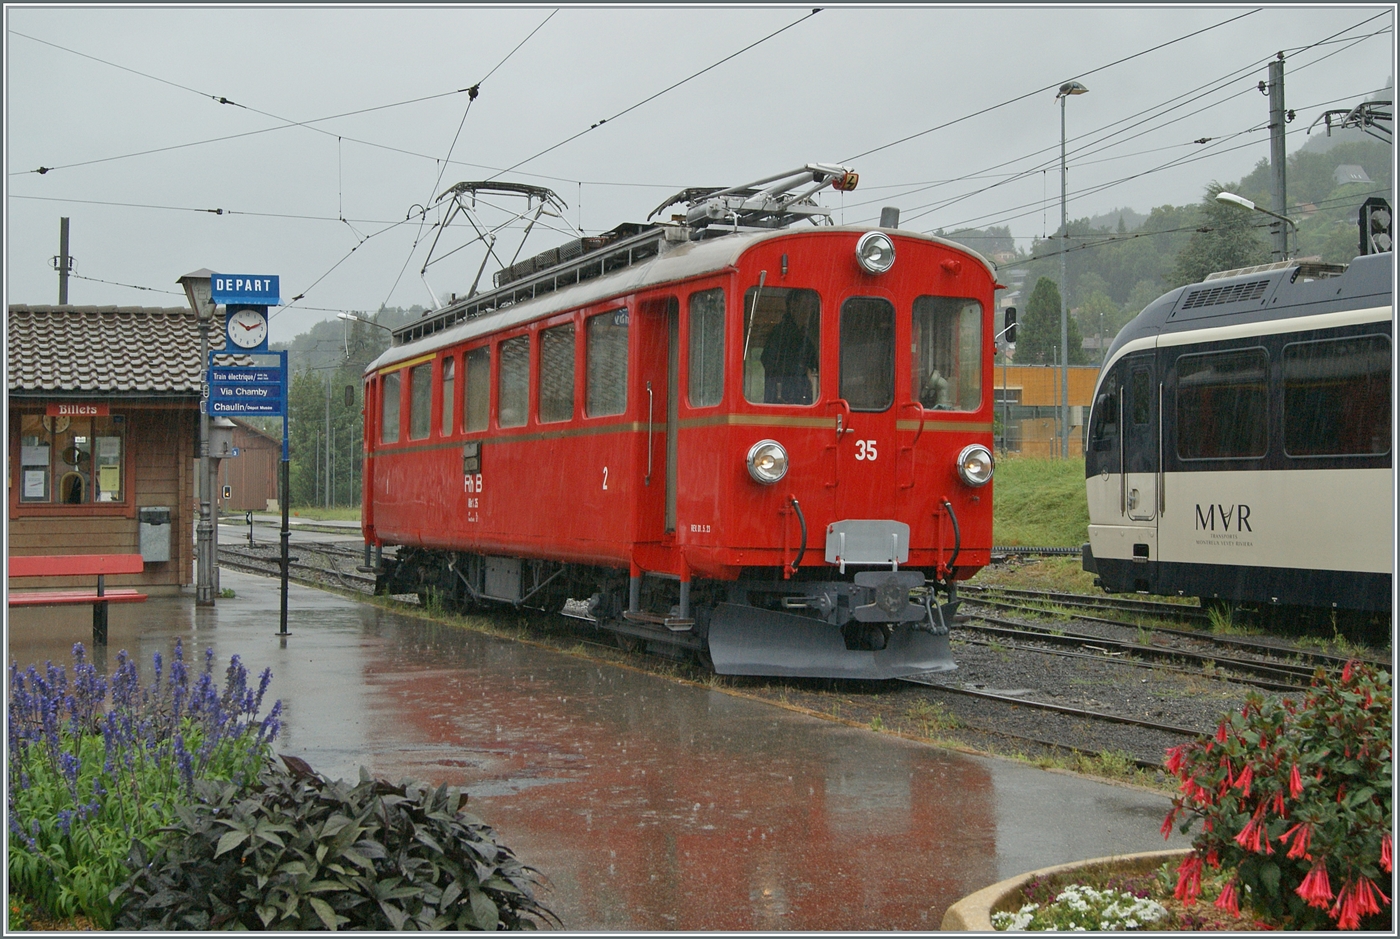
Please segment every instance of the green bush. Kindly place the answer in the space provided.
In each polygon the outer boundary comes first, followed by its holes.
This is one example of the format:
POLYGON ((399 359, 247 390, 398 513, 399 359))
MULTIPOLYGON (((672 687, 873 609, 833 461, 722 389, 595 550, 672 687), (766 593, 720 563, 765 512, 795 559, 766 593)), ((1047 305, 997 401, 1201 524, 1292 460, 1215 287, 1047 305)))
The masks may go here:
POLYGON ((43 912, 61 919, 83 914, 105 929, 115 917, 108 894, 130 874, 124 864, 134 840, 153 844, 157 830, 173 818, 173 807, 203 779, 241 780, 255 775, 279 728, 280 701, 264 719, 257 716, 272 674, 265 669, 256 690, 248 687, 246 670, 236 655, 231 659, 222 690, 213 677, 213 649, 205 654, 203 671, 192 677, 183 660, 181 644, 177 641, 167 677, 160 654, 153 656, 153 683, 143 688, 135 663, 121 651, 109 683, 86 658, 81 644, 75 645, 72 681, 64 667, 47 663, 44 671, 11 663, 8 720, 8 876, 10 889, 31 901, 43 912))
POLYGON ((252 788, 210 782, 197 786, 199 801, 177 809, 178 821, 164 830, 169 836, 153 854, 137 846, 132 861, 138 872, 112 896, 123 901, 118 927, 132 929, 363 929, 367 930, 532 929, 558 920, 534 899, 535 872, 518 861, 483 822, 461 811, 467 796, 445 786, 433 790, 408 781, 396 786, 370 778, 362 769, 358 785, 326 780, 297 758, 283 757, 284 767, 269 760, 252 788))
POLYGON ((1193 851, 1178 868, 1177 897, 1191 904, 1198 894, 1204 866, 1234 872, 1215 904, 1237 914, 1243 893, 1251 907, 1270 922, 1296 929, 1317 929, 1333 921, 1338 928, 1389 928, 1389 918, 1379 916, 1388 905, 1392 862, 1392 695, 1388 673, 1352 661, 1335 678, 1319 670, 1301 706, 1291 699, 1267 700, 1253 693, 1241 711, 1225 718, 1214 737, 1169 749, 1167 766, 1182 782, 1162 829, 1167 835, 1180 815, 1183 834, 1199 819, 1203 829, 1193 839, 1193 851))

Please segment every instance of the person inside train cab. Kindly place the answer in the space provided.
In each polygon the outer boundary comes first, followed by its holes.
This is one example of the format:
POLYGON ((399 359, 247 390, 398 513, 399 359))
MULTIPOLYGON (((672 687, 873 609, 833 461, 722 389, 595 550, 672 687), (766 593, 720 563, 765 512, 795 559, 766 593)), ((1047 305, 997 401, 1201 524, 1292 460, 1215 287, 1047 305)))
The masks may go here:
POLYGON ((948 409, 951 405, 951 397, 948 381, 935 366, 928 374, 922 384, 920 395, 920 404, 927 409, 948 409))
POLYGON ((783 316, 767 336, 761 357, 765 379, 764 403, 808 405, 813 401, 813 378, 818 368, 817 352, 806 331, 794 318, 794 310, 805 314, 803 296, 808 291, 792 291, 788 295, 783 316))

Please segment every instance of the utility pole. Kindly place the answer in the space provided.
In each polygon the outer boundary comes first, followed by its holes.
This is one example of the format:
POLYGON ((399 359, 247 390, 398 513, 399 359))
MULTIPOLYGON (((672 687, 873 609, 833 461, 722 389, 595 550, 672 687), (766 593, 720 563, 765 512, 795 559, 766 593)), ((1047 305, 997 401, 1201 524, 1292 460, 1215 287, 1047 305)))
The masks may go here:
MULTIPOLYGON (((1284 55, 1280 50, 1275 60, 1269 63, 1268 93, 1270 110, 1269 121, 1271 144, 1271 195, 1274 212, 1281 217, 1287 216, 1285 127, 1287 122, 1284 100, 1284 55)), ((1287 260, 1287 226, 1280 221, 1272 225, 1273 245, 1272 257, 1276 261, 1287 260)))
POLYGON ((326 384, 325 413, 326 430, 325 439, 325 507, 329 508, 332 504, 331 483, 332 478, 331 473, 331 397, 332 383, 329 376, 326 384))
POLYGON ((68 305, 68 287, 69 275, 73 266, 73 260, 69 253, 70 218, 61 216, 60 223, 60 253, 52 259, 51 263, 59 275, 59 296, 58 305, 63 306, 68 305))

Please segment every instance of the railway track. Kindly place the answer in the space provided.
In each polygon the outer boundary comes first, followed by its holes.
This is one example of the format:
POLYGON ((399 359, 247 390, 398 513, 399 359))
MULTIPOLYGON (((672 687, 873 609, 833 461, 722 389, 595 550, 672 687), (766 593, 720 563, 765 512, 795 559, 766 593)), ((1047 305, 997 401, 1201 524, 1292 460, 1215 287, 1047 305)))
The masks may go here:
MULTIPOLYGON (((965 591, 972 614, 953 628, 955 671, 884 683, 748 678, 711 679, 760 699, 800 704, 814 713, 828 712, 834 699, 850 721, 901 729, 922 737, 917 720, 897 716, 930 707, 949 717, 936 736, 963 742, 975 748, 1037 756, 1120 754, 1139 769, 1160 770, 1165 748, 1213 731, 1222 713, 1240 707, 1246 693, 1288 694, 1304 688, 1317 667, 1340 668, 1343 657, 1283 645, 1092 616, 1100 598, 1031 591, 965 591), (1083 628, 1073 629, 1011 620, 974 608, 999 597, 1002 605, 1028 600, 1024 612, 1044 615, 1046 602, 1083 628), (1078 609, 1065 599, 1086 600, 1078 609)), ((340 543, 302 542, 294 545, 290 576, 301 583, 371 594, 375 579, 357 570, 364 554, 340 543)), ((583 644, 615 659, 617 646, 565 617, 529 616, 530 632, 565 651, 583 644)), ((280 546, 220 546, 221 563, 264 576, 280 576, 280 546)), ((642 655, 627 660, 664 675, 675 675, 676 659, 642 655)), ((1138 601, 1122 608, 1139 616, 1166 604, 1138 601)), ((679 665, 685 677, 707 680, 699 666, 679 665)))

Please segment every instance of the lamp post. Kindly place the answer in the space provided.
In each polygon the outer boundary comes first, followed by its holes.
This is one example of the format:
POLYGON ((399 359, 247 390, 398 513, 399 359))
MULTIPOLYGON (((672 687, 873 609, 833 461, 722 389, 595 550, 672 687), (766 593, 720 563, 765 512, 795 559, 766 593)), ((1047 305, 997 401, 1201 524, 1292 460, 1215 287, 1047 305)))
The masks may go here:
POLYGON ((199 518, 196 530, 196 605, 211 606, 215 604, 213 584, 213 569, 217 561, 211 514, 212 484, 211 479, 209 393, 207 366, 209 355, 209 330, 216 306, 212 298, 212 270, 201 269, 185 275, 178 279, 185 291, 189 305, 196 314, 200 338, 200 361, 201 403, 199 459, 199 518))
POLYGON ((1068 390, 1068 322, 1066 256, 1068 244, 1065 100, 1070 96, 1084 94, 1089 90, 1076 80, 1061 85, 1056 97, 1061 101, 1061 186, 1062 242, 1060 255, 1061 335, 1061 349, 1065 351, 1061 371, 1061 459, 1068 459, 1069 421, 1068 390))
MULTIPOLYGON (((1297 226, 1295 222, 1286 216, 1257 205, 1252 201, 1233 193, 1222 191, 1216 195, 1216 201, 1248 210, 1256 211, 1280 220, 1293 229, 1295 251, 1297 246, 1297 226)), ((1283 255, 1285 260, 1292 256, 1287 248, 1287 228, 1284 228, 1283 255)))

